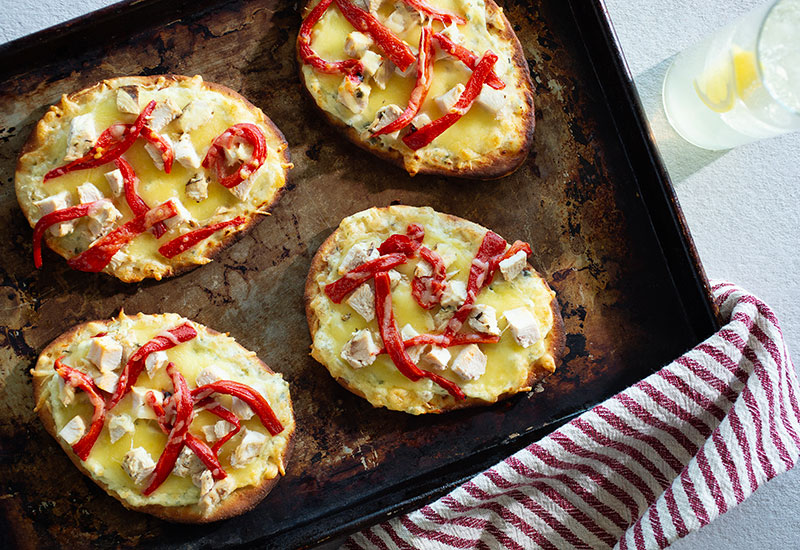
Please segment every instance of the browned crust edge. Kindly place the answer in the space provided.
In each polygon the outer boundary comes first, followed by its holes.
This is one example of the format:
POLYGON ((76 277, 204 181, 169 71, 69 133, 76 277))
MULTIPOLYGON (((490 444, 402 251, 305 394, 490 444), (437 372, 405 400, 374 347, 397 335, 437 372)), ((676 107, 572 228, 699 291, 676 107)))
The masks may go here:
MULTIPOLYGON (((433 407, 424 414, 441 413, 466 408, 491 405, 523 391, 527 391, 553 373, 544 367, 543 362, 539 359, 529 365, 529 375, 525 385, 514 391, 506 392, 497 396, 496 400, 490 401, 477 398, 469 398, 459 401, 449 395, 436 396, 429 404, 433 407)), ((312 260, 304 287, 304 306, 312 343, 319 326, 319 319, 311 305, 312 301, 324 291, 316 284, 315 278, 327 266, 327 257, 335 249, 338 227, 320 246, 312 260)), ((547 337, 547 350, 557 364, 563 357, 565 346, 565 329, 558 301, 555 296, 549 305, 553 316, 553 326, 547 337)), ((367 399, 364 394, 339 377, 333 377, 341 386, 362 398, 367 399)), ((453 215, 436 211, 438 215, 445 217, 450 222, 461 223, 470 221, 453 215)), ((552 290, 547 282, 529 263, 528 268, 541 278, 548 290, 552 290)), ((382 212, 404 205, 394 205, 390 207, 376 207, 373 209, 382 212)))
MULTIPOLYGON (((495 29, 501 39, 512 43, 513 51, 512 59, 519 72, 520 79, 523 84, 526 102, 528 106, 523 118, 525 133, 522 145, 515 155, 508 156, 502 152, 498 155, 487 155, 484 162, 469 169, 451 168, 425 164, 416 172, 409 171, 405 164, 405 155, 397 150, 389 150, 370 144, 361 138, 357 131, 320 107, 310 91, 302 70, 304 64, 297 51, 298 71, 304 90, 316 109, 321 114, 356 146, 406 171, 412 176, 419 174, 486 180, 499 179, 515 172, 525 161, 532 145, 535 126, 535 111, 533 89, 529 66, 520 42, 503 11, 493 0, 484 0, 487 8, 487 15, 500 16, 504 23, 504 29, 495 29)), ((313 0, 309 0, 302 13, 306 15, 313 0)))
MULTIPOLYGON (((167 82, 163 87, 168 87, 178 83, 193 80, 190 76, 167 74, 163 75, 118 77, 104 80, 89 87, 64 96, 45 113, 37 123, 23 147, 17 159, 15 174, 21 171, 21 161, 22 157, 44 145, 46 133, 45 119, 61 116, 66 100, 76 103, 83 96, 90 96, 101 91, 106 87, 113 89, 117 80, 138 81, 141 86, 154 86, 163 80, 167 82)), ((221 252, 248 234, 260 220, 259 216, 269 214, 282 196, 289 181, 290 168, 286 168, 284 185, 277 190, 270 200, 258 205, 253 213, 247 216, 246 223, 236 228, 228 228, 224 236, 216 241, 215 246, 206 249, 205 257, 211 261, 221 252)), ((284 166, 291 166, 291 161, 288 143, 283 133, 263 111, 237 92, 226 86, 213 82, 203 81, 203 86, 208 90, 217 92, 241 103, 257 116, 260 123, 268 129, 273 139, 268 141, 281 144, 278 149, 284 166)), ((121 274, 103 272, 127 283, 139 282, 147 278, 161 279, 175 276, 192 270, 204 264, 180 261, 178 256, 166 272, 153 269, 140 269, 129 277, 121 274)), ((66 259, 72 257, 69 253, 58 246, 57 238, 45 233, 44 240, 49 248, 66 259)), ((18 202, 32 228, 31 214, 19 200, 18 202)))
MULTIPOLYGON (((46 430, 55 440, 75 466, 108 494, 129 510, 146 513, 171 522, 195 524, 208 523, 231 518, 251 510, 265 498, 279 480, 280 474, 273 478, 263 481, 260 485, 241 488, 232 493, 209 515, 203 515, 196 505, 178 506, 174 507, 159 505, 133 506, 116 493, 110 490, 107 484, 97 479, 88 471, 69 445, 58 437, 54 419, 47 400, 42 401, 43 376, 33 376, 33 385, 35 408, 46 430)), ((106 319, 84 322, 73 327, 59 336, 44 348, 38 358, 35 370, 39 367, 39 362, 50 360, 47 356, 59 348, 67 346, 88 324, 95 324, 107 326, 113 321, 106 319)), ((292 428, 282 460, 284 465, 289 463, 294 447, 296 429, 292 428)), ((258 357, 252 356, 270 375, 276 373, 258 357)), ((206 330, 212 335, 221 335, 217 331, 193 321, 193 324, 206 330)), ((293 409, 290 396, 289 407, 293 409)))

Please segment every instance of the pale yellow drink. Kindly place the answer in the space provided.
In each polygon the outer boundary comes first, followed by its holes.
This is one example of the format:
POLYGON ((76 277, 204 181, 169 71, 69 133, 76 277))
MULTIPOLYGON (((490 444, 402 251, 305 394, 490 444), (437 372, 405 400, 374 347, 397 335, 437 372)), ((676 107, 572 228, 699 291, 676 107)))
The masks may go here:
POLYGON ((715 150, 726 149, 757 140, 800 129, 800 0, 779 0, 756 9, 737 21, 677 56, 665 78, 663 92, 664 105, 668 120, 683 138, 697 146, 715 150))

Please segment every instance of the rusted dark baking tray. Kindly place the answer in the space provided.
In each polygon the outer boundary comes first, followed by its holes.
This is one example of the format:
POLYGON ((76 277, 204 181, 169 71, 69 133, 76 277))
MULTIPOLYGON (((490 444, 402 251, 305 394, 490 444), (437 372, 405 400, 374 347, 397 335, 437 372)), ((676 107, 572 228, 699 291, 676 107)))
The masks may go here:
POLYGON ((495 182, 481 182, 409 176, 345 142, 319 118, 301 89, 293 53, 300 6, 287 0, 229 2, 148 0, 121 4, 0 47, 0 307, 0 498, 2 547, 114 548, 141 545, 168 548, 273 547, 313 546, 422 503, 553 428, 556 424, 640 379, 714 331, 718 325, 705 278, 667 176, 659 160, 601 3, 587 0, 507 1, 503 5, 523 44, 536 85, 537 127, 531 156, 517 174, 495 182), (31 258, 31 231, 15 203, 13 185, 15 158, 37 119, 61 95, 114 75, 170 73, 197 74, 232 87, 265 110, 286 134, 296 166, 288 189, 270 217, 211 264, 171 280, 126 286, 105 276, 75 273, 51 253, 43 270, 35 271, 31 258), (340 388, 308 355, 309 340, 302 305, 303 283, 313 252, 344 216, 371 206, 391 203, 426 205, 482 223, 508 238, 533 242, 533 263, 557 291, 567 329, 567 355, 543 392, 519 396, 490 408, 420 418, 376 409, 340 388), (29 370, 40 350, 67 327, 89 319, 110 317, 123 307, 129 312, 175 311, 233 335, 289 380, 298 418, 298 441, 287 475, 265 501, 251 512, 227 522, 187 529, 127 511, 78 473, 34 417, 29 370))

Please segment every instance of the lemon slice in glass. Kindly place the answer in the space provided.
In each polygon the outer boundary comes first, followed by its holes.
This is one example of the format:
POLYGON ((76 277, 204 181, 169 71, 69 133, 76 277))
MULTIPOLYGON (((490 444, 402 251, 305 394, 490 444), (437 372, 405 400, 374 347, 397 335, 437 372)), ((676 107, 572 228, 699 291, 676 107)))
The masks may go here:
POLYGON ((716 112, 723 113, 729 111, 733 108, 735 99, 734 76, 734 71, 732 65, 726 61, 726 62, 706 71, 694 80, 694 87, 696 92, 702 101, 710 108, 716 112))
POLYGON ((746 99, 759 85, 758 74, 756 66, 756 57, 754 52, 743 50, 734 46, 733 51, 733 60, 736 90, 738 96, 742 99, 746 99))

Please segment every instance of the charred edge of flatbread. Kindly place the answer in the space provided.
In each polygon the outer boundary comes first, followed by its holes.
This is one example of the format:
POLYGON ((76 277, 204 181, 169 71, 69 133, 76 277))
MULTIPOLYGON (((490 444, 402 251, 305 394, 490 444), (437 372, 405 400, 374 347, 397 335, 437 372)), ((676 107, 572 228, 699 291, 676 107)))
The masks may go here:
MULTIPOLYGON (((546 338, 546 354, 529 365, 529 375, 525 384, 511 391, 498 395, 496 399, 491 401, 477 398, 468 398, 464 400, 457 400, 450 395, 437 395, 427 404, 429 408, 425 413, 440 413, 460 409, 479 406, 488 406, 521 392, 530 391, 535 385, 554 373, 544 366, 546 355, 550 355, 557 366, 563 357, 565 345, 565 334, 564 325, 557 296, 551 300, 550 307, 553 317, 553 325, 546 338)), ((312 260, 305 284, 304 297, 304 304, 308 326, 312 342, 312 356, 327 369, 327 365, 313 354, 313 341, 320 324, 320 319, 311 305, 315 298, 325 291, 315 280, 319 274, 336 267, 328 264, 328 258, 336 248, 339 228, 337 227, 320 246, 312 260)), ((476 223, 454 215, 434 211, 454 225, 468 228, 472 231, 476 225, 484 230, 488 229, 476 223)), ((362 392, 348 384, 346 380, 334 376, 335 380, 344 388, 370 402, 362 392)), ((373 208, 381 213, 394 209, 417 208, 404 205, 394 205, 373 208)), ((528 263, 527 267, 543 281, 547 289, 551 290, 549 283, 528 263)))
MULTIPOLYGON (((395 149, 387 149, 382 146, 370 143, 362 138, 360 133, 321 107, 310 91, 302 69, 305 64, 297 53, 298 70, 303 88, 317 111, 321 114, 356 146, 408 172, 411 176, 422 175, 448 176, 469 179, 490 180, 502 178, 515 172, 525 161, 532 145, 535 126, 535 112, 533 88, 529 67, 523 48, 504 13, 493 0, 484 0, 487 10, 487 20, 498 15, 504 23, 504 27, 500 29, 490 25, 490 32, 494 31, 502 41, 511 42, 513 50, 512 60, 517 71, 517 79, 521 83, 528 108, 523 115, 520 127, 524 132, 524 138, 520 149, 512 154, 502 151, 484 156, 480 162, 473 163, 470 168, 453 168, 435 163, 422 165, 415 172, 412 166, 407 166, 406 161, 416 158, 416 152, 411 150, 405 153, 395 149)), ((313 0, 309 0, 303 12, 306 16, 313 0)))
MULTIPOLYGON (((42 390, 46 381, 40 368, 53 372, 47 378, 58 376, 53 367, 59 350, 66 349, 88 325, 109 327, 114 320, 105 319, 85 322, 75 326, 59 336, 44 348, 37 360, 34 370, 33 384, 35 408, 45 429, 55 440, 78 470, 129 510, 150 514, 161 519, 177 523, 189 523, 193 524, 208 523, 231 518, 251 510, 263 500, 282 477, 279 473, 273 478, 263 480, 259 485, 239 488, 225 498, 210 514, 204 515, 198 504, 171 507, 156 504, 141 506, 132 505, 114 491, 110 490, 107 484, 96 478, 84 466, 82 461, 73 451, 70 445, 59 437, 48 401, 42 398, 42 390)), ((285 466, 291 458, 295 441, 294 426, 288 436, 286 448, 280 459, 285 466)), ((191 321, 193 327, 214 336, 222 334, 206 326, 191 321)), ((253 356, 252 360, 256 361, 268 374, 276 373, 258 357, 253 356)), ((291 396, 289 396, 289 409, 293 410, 291 396)), ((284 426, 284 431, 291 428, 284 426)), ((239 343, 235 344, 244 349, 239 343)))
MULTIPOLYGON (((259 216, 269 213, 281 198, 289 181, 290 173, 287 167, 291 165, 290 153, 287 140, 280 130, 264 112, 238 93, 223 85, 203 80, 203 89, 219 93, 241 103, 257 117, 259 125, 266 130, 267 144, 278 151, 284 171, 284 184, 277 189, 271 200, 261 203, 254 211, 247 215, 247 221, 243 224, 226 230, 225 236, 214 240, 214 246, 207 247, 204 257, 211 261, 221 252, 248 234, 259 221, 259 216)), ((92 101, 95 96, 126 85, 135 85, 145 87, 152 87, 161 84, 160 90, 182 82, 191 81, 192 77, 171 74, 163 75, 121 77, 104 80, 88 88, 66 95, 56 104, 50 107, 37 123, 18 157, 16 168, 17 173, 28 169, 22 157, 45 145, 52 124, 61 116, 67 101, 75 103, 92 101)), ((103 273, 113 276, 126 283, 136 283, 148 278, 161 279, 175 276, 192 270, 204 264, 188 261, 181 261, 180 256, 169 260, 170 264, 166 270, 146 265, 141 266, 129 274, 119 273, 107 266, 103 269, 103 273)), ((71 251, 59 246, 58 238, 46 232, 44 238, 47 247, 66 259, 74 258, 71 251)), ((22 201, 18 201, 25 216, 31 226, 32 213, 22 201)))

